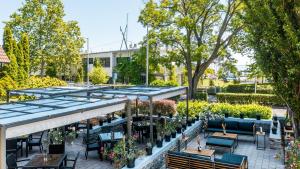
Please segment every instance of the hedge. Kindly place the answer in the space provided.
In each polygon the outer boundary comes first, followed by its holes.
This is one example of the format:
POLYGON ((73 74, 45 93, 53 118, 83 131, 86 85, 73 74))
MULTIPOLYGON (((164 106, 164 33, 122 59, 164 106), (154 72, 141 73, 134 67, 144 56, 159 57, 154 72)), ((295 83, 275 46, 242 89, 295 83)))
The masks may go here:
POLYGON ((6 76, 0 79, 0 100, 5 100, 6 98, 6 91, 9 90, 13 90, 31 88, 39 88, 55 86, 66 86, 67 84, 66 82, 56 78, 46 77, 40 77, 32 76, 27 79, 20 84, 19 84, 13 80, 13 79, 8 76, 6 76))
POLYGON ((240 93, 217 93, 217 98, 218 102, 226 103, 239 104, 250 104, 255 103, 263 105, 284 105, 284 103, 281 98, 275 95, 271 94, 258 94, 240 93))
POLYGON ((208 96, 207 92, 196 92, 195 95, 195 99, 197 100, 208 101, 208 96))
MULTIPOLYGON (((255 91, 255 85, 253 84, 232 84, 225 87, 223 88, 224 92, 231 93, 254 93, 255 91)), ((267 94, 272 94, 273 92, 273 87, 269 84, 261 84, 257 85, 256 93, 267 94)))
MULTIPOLYGON (((245 118, 256 118, 256 114, 260 114, 262 119, 270 119, 272 115, 272 111, 270 107, 256 104, 236 104, 234 105, 226 103, 215 103, 209 104, 208 102, 198 101, 190 101, 189 104, 189 116, 193 118, 196 114, 200 114, 200 115, 205 112, 210 112, 214 114, 218 114, 223 115, 226 113, 233 117, 239 117, 241 113, 243 113, 245 118)), ((177 111, 180 116, 185 116, 186 114, 185 109, 186 111, 186 103, 184 102, 179 102, 177 106, 177 111)))
POLYGON ((158 79, 153 81, 150 83, 150 86, 179 86, 178 82, 174 81, 166 81, 158 79))

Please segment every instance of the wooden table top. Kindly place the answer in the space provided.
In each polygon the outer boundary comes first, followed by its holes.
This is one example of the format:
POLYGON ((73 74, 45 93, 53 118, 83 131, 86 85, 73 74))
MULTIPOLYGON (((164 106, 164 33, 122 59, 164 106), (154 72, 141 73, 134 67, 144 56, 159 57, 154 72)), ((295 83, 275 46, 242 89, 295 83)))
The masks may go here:
POLYGON ((233 139, 237 139, 237 136, 239 135, 232 133, 226 133, 224 136, 223 132, 215 132, 211 135, 214 137, 226 138, 233 139))
POLYGON ((199 151, 196 149, 189 148, 183 151, 187 153, 198 154, 199 155, 212 157, 214 155, 215 151, 216 150, 205 149, 201 149, 203 150, 199 151))
POLYGON ((49 167, 58 168, 62 163, 66 156, 66 154, 48 154, 48 160, 46 161, 44 161, 44 155, 42 154, 38 154, 34 156, 33 157, 24 167, 29 168, 36 168, 49 167))

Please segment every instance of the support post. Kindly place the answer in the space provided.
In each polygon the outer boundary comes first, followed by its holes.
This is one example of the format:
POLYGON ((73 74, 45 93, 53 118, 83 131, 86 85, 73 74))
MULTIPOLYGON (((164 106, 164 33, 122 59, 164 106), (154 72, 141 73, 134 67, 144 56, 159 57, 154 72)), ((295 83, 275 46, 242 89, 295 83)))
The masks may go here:
POLYGON ((152 97, 149 98, 150 100, 149 104, 150 108, 149 112, 150 110, 150 139, 152 146, 154 145, 153 138, 153 98, 152 97))
POLYGON ((186 123, 188 123, 189 113, 189 90, 187 86, 186 91, 186 123))
POLYGON ((10 99, 10 90, 7 90, 6 93, 6 102, 9 103, 10 99))
POLYGON ((132 135, 132 133, 131 129, 132 129, 131 125, 132 121, 131 108, 131 101, 129 100, 127 104, 127 113, 126 111, 127 115, 127 130, 128 138, 130 139, 132 135))
POLYGON ((89 139, 90 127, 90 119, 88 119, 87 122, 86 126, 87 130, 87 137, 86 140, 87 138, 86 142, 89 143, 89 139))
POLYGON ((136 111, 135 114, 136 112, 136 117, 138 117, 138 98, 137 96, 136 103, 136 111))
POLYGON ((3 127, 1 127, 0 130, 0 169, 5 169, 6 167, 6 129, 3 127))

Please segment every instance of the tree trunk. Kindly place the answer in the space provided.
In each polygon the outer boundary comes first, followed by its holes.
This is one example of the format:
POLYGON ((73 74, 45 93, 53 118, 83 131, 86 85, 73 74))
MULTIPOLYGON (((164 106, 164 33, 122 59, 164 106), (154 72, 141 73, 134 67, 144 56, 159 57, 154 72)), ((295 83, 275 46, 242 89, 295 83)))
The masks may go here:
POLYGON ((44 72, 45 62, 42 56, 41 66, 40 75, 42 78, 44 76, 44 72))

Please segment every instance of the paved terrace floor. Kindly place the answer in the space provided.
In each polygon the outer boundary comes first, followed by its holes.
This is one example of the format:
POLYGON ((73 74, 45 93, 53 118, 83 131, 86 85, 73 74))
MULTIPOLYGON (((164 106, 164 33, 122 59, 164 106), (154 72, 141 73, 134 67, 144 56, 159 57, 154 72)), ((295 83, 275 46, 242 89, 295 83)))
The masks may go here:
MULTIPOLYGON (((235 149, 234 154, 239 154, 248 156, 249 165, 249 169, 284 169, 284 166, 282 158, 280 159, 275 159, 275 155, 279 153, 281 157, 282 157, 283 152, 281 148, 281 150, 277 150, 271 149, 270 150, 268 142, 268 138, 266 135, 266 146, 267 146, 265 150, 257 150, 256 148, 256 144, 253 143, 253 137, 247 136, 240 136, 239 134, 239 140, 238 147, 235 149)), ((229 151, 227 148, 227 150, 222 148, 217 148, 216 151, 216 156, 217 158, 221 158, 222 154, 229 151)), ((195 138, 188 144, 188 148, 197 148, 198 144, 197 143, 197 138, 195 138)), ((205 145, 206 140, 203 135, 202 133, 201 136, 201 146, 204 147, 205 145)), ((261 145, 263 140, 261 136, 259 140, 260 145, 261 145)))

